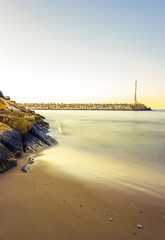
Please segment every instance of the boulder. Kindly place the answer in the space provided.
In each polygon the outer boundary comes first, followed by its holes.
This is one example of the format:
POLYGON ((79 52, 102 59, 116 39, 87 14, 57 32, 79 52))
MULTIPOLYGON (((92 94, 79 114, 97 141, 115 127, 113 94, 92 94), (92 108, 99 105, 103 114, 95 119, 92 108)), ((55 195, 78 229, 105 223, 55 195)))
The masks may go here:
MULTIPOLYGON (((47 135, 49 128, 49 124, 44 121, 44 117, 38 114, 33 111, 27 109, 20 104, 19 106, 15 101, 10 101, 10 98, 3 95, 2 91, 0 91, 0 148, 1 152, 0 159, 0 172, 3 172, 9 168, 16 165, 16 161, 14 157, 21 157, 22 151, 27 152, 34 152, 41 148, 52 145, 58 143, 53 138, 47 135), (4 152, 9 155, 2 154, 4 152)), ((29 163, 33 163, 35 159, 29 159, 29 163)), ((26 165, 25 170, 30 169, 26 165)))
POLYGON ((21 117, 15 116, 14 115, 0 114, 0 122, 1 122, 8 125, 9 126, 17 131, 18 131, 22 134, 24 134, 26 132, 30 130, 33 125, 33 122, 28 121, 28 120, 21 117))
POLYGON ((0 91, 0 97, 5 99, 6 100, 10 100, 10 97, 8 96, 5 97, 2 91, 0 91))
POLYGON ((33 127, 30 129, 29 133, 33 135, 34 136, 39 139, 47 145, 50 146, 57 143, 57 141, 55 140, 44 132, 40 126, 37 126, 39 125, 35 123, 33 127))
POLYGON ((1 143, 0 144, 0 173, 5 172, 6 170, 11 168, 17 165, 17 161, 11 152, 1 143))
POLYGON ((22 135, 23 149, 24 152, 35 152, 39 149, 48 146, 44 143, 39 139, 31 134, 32 133, 27 132, 26 133, 22 135))
POLYGON ((16 157, 20 157, 22 152, 22 138, 20 132, 17 131, 12 129, 7 126, 5 126, 6 127, 6 131, 1 129, 2 127, 2 126, 4 127, 4 125, 0 124, 0 130, 1 128, 0 135, 0 143, 1 143, 16 157))

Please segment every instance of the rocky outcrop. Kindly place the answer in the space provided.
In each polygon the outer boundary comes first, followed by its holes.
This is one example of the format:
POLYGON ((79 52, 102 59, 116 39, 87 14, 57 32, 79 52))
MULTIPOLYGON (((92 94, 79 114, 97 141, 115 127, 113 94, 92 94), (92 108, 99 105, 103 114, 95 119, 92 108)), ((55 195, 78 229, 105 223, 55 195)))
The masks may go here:
POLYGON ((2 91, 0 91, 0 97, 6 100, 10 100, 10 97, 8 96, 4 97, 6 96, 4 96, 2 91))
MULTIPOLYGON (((10 128, 10 129, 1 133, 0 134, 0 143, 1 143, 16 157, 20 157, 22 153, 22 147, 23 145, 22 140, 21 133, 15 130, 10 128)), ((3 124, 0 124, 0 128, 2 125, 3 124)))
POLYGON ((17 165, 17 161, 12 153, 1 143, 0 144, 0 171, 1 173, 6 171, 8 169, 13 167, 17 165))
POLYGON ((23 134, 31 129, 33 125, 33 122, 28 121, 30 120, 25 119, 22 117, 20 117, 13 115, 0 114, 0 122, 1 122, 8 125, 9 126, 13 129, 14 129, 22 134, 23 134))
POLYGON ((37 114, 33 111, 31 111, 23 107, 18 106, 16 102, 10 101, 10 97, 4 97, 3 93, 0 90, 0 173, 5 171, 11 167, 16 166, 17 162, 16 158, 20 157, 22 154, 22 152, 34 152, 41 148, 52 145, 58 142, 48 135, 47 135, 49 128, 49 124, 44 121, 44 117, 37 114))

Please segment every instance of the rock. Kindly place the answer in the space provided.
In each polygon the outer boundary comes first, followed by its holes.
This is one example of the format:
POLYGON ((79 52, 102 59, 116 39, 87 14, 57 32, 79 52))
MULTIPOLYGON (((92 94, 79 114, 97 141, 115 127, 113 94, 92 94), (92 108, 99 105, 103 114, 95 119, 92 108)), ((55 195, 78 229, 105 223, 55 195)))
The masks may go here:
POLYGON ((30 166, 27 164, 26 164, 22 167, 22 171, 25 172, 29 172, 30 170, 30 166))
POLYGON ((10 100, 10 97, 8 96, 5 97, 6 100, 10 100))
POLYGON ((29 157, 29 160, 35 160, 35 156, 33 155, 29 157))
POLYGON ((23 151, 26 152, 36 152, 38 149, 42 147, 42 148, 48 146, 39 139, 31 134, 32 133, 27 132, 26 133, 22 135, 23 147, 23 151))
POLYGON ((111 218, 109 218, 109 221, 113 221, 113 219, 111 218))
POLYGON ((34 160, 28 159, 28 164, 33 164, 34 162, 34 160))
POLYGON ((3 98, 4 98, 3 92, 1 90, 0 92, 0 97, 3 98))
POLYGON ((137 225, 136 224, 137 228, 142 229, 142 225, 138 224, 137 225))
MULTIPOLYGON (((7 148, 8 148, 9 151, 16 157, 20 157, 22 152, 22 141, 21 134, 17 131, 7 127, 7 131, 0 132, 0 143, 1 143, 7 148)), ((2 124, 0 124, 0 127, 2 127, 2 124)))
POLYGON ((35 158, 34 154, 32 157, 31 155, 28 159, 28 164, 33 164, 35 159, 35 158))
POLYGON ((6 170, 11 168, 17 165, 17 161, 11 152, 1 143, 0 144, 0 173, 5 172, 6 170))
MULTIPOLYGON (((21 157, 22 151, 27 152, 34 152, 41 148, 52 145, 58 142, 48 135, 47 135, 49 128, 49 124, 43 120, 45 119, 41 115, 37 114, 33 111, 27 109, 20 104, 19 106, 15 101, 10 101, 10 97, 5 97, 1 90, 0 93, 0 150, 0 172, 3 172, 9 168, 16 165, 17 161, 14 157, 21 157)), ((30 164, 34 163, 34 158, 28 158, 28 163, 30 164)), ((30 171, 28 166, 24 169, 30 171)))
POLYGON ((0 122, 1 122, 8 125, 9 126, 15 130, 18 131, 22 134, 23 134, 31 129, 33 125, 33 122, 28 121, 28 120, 18 116, 14 115, 0 114, 0 122))
POLYGON ((0 91, 0 97, 5 99, 6 100, 10 100, 10 97, 8 96, 4 97, 6 96, 4 96, 2 91, 0 91))
POLYGON ((50 146, 54 144, 58 144, 56 143, 58 142, 51 137, 50 136, 45 134, 39 126, 35 123, 33 127, 30 129, 29 133, 33 135, 34 136, 39 139, 47 145, 50 146))

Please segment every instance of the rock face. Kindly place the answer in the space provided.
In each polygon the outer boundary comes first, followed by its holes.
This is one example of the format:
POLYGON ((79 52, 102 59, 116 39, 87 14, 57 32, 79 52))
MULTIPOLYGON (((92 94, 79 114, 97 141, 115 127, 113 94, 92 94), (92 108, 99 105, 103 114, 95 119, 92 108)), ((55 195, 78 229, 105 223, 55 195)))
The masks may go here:
POLYGON ((12 153, 1 143, 0 144, 0 171, 1 173, 6 171, 8 169, 17 165, 17 161, 12 153))
POLYGON ((12 131, 12 128, 9 132, 9 130, 4 132, 0 134, 0 143, 1 143, 16 157, 20 157, 22 153, 22 140, 21 133, 13 129, 12 131))
POLYGON ((16 102, 10 101, 10 97, 5 97, 0 90, 0 173, 1 173, 12 167, 17 165, 17 160, 15 159, 21 156, 23 152, 34 152, 41 148, 52 145, 58 142, 48 135, 47 135, 49 128, 49 123, 45 122, 43 117, 38 114, 23 107, 18 106, 16 102))
POLYGON ((10 97, 8 96, 4 97, 6 96, 4 96, 2 91, 0 91, 0 97, 6 99, 6 100, 10 100, 10 97))

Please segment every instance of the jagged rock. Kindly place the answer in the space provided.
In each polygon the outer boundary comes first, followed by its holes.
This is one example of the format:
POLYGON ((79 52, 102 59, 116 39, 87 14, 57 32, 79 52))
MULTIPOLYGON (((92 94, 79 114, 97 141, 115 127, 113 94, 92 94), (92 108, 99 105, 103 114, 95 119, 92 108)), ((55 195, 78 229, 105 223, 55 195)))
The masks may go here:
POLYGON ((4 97, 6 96, 4 96, 2 91, 0 91, 0 97, 5 99, 6 100, 10 100, 10 97, 8 96, 4 97))
MULTIPOLYGON (((27 109, 22 106, 19 106, 15 101, 10 101, 10 97, 5 97, 0 90, 0 144, 1 142, 0 149, 3 153, 5 147, 10 154, 10 158, 4 157, 7 155, 1 154, 0 157, 0 171, 2 172, 11 167, 16 165, 16 160, 12 157, 20 157, 22 153, 22 149, 25 152, 34 152, 41 148, 52 145, 58 143, 53 138, 47 135, 49 128, 49 124, 43 120, 45 118, 37 114, 33 111, 27 109), (11 160, 9 163, 9 159, 11 160)), ((29 159, 28 162, 32 164, 34 161, 34 159, 29 159)))
POLYGON ((3 92, 1 90, 0 93, 0 97, 4 98, 3 92))
POLYGON ((49 123, 48 125, 44 125, 41 123, 39 124, 38 125, 39 128, 42 132, 47 133, 49 132, 49 123))
MULTIPOLYGON (((7 128, 8 130, 2 132, 1 130, 0 135, 0 143, 1 143, 16 157, 20 157, 22 152, 22 140, 21 135, 18 131, 10 129, 11 128, 7 128)), ((2 124, 0 124, 0 127, 2 127, 2 124)), ((4 128, 4 125, 3 126, 4 128)))
POLYGON ((26 164, 22 167, 22 171, 25 172, 29 172, 30 170, 30 166, 27 164, 26 164))
POLYGON ((56 143, 58 142, 51 137, 50 136, 45 134, 43 130, 42 132, 42 129, 35 123, 33 127, 30 129, 29 133, 31 133, 31 134, 39 139, 45 143, 46 145, 51 146, 51 145, 56 143))
POLYGON ((22 135, 23 147, 23 151, 26 152, 36 152, 38 149, 42 147, 46 147, 47 145, 44 143, 38 138, 32 135, 31 133, 27 132, 26 133, 22 135))
POLYGON ((0 144, 0 173, 1 173, 17 165, 17 161, 14 157, 12 153, 1 143, 0 144))

